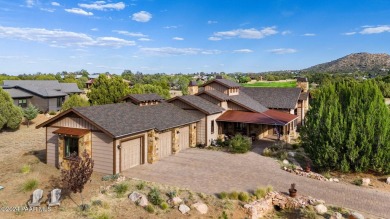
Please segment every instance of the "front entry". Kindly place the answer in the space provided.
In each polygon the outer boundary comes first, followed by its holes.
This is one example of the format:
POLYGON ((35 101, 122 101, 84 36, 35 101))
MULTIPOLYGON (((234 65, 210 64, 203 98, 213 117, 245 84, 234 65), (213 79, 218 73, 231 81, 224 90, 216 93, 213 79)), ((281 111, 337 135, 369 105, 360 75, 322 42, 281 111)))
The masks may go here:
POLYGON ((123 171, 136 166, 142 164, 143 161, 142 156, 142 138, 138 138, 130 140, 122 142, 121 143, 121 147, 120 151, 121 155, 121 171, 123 171))

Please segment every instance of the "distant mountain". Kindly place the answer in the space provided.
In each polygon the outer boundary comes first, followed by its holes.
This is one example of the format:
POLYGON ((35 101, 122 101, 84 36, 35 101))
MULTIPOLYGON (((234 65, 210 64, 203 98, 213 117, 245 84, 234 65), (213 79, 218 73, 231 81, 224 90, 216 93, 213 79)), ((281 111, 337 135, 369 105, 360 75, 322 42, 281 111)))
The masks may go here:
POLYGON ((336 73, 350 73, 357 72, 378 73, 385 72, 389 71, 390 67, 390 54, 381 54, 359 53, 354 53, 343 57, 336 60, 321 64, 316 65, 300 71, 306 72, 321 73, 319 72, 336 73))

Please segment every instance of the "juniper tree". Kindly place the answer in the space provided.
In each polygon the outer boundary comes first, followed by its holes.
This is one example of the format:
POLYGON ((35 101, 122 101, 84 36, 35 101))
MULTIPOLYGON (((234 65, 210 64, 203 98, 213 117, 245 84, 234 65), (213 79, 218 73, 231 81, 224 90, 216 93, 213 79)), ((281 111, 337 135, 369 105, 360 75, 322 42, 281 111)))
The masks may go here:
POLYGON ((0 89, 0 131, 3 127, 7 127, 11 129, 17 129, 19 126, 23 118, 23 114, 21 108, 14 105, 13 101, 9 94, 6 92, 1 88, 0 89))
POLYGON ((122 78, 115 76, 114 77, 110 79, 105 75, 100 75, 94 82, 92 85, 91 90, 87 95, 93 105, 100 105, 105 104, 116 103, 120 102, 121 98, 122 98, 128 94, 129 94, 129 87, 127 83, 122 80, 122 78))
POLYGON ((23 115, 24 117, 27 121, 27 127, 29 127, 30 121, 36 118, 39 112, 39 109, 33 105, 31 103, 29 106, 24 109, 23 110, 23 115))

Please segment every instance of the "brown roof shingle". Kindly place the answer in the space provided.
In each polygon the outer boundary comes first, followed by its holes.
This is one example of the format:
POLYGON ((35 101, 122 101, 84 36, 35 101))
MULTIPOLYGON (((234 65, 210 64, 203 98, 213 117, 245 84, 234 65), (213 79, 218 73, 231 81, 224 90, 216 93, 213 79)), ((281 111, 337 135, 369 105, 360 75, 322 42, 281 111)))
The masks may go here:
POLYGON ((279 88, 259 87, 254 88, 241 88, 240 90, 246 93, 246 94, 266 107, 270 108, 285 109, 294 109, 300 96, 301 90, 300 88, 279 88))
POLYGON ((191 95, 187 95, 185 96, 181 96, 173 98, 170 100, 167 101, 170 102, 176 99, 180 100, 192 106, 209 115, 222 112, 225 110, 223 108, 208 101, 198 96, 191 95))
POLYGON ((217 83, 222 85, 228 88, 237 88, 241 87, 241 85, 233 81, 226 79, 214 79, 210 81, 209 81, 202 85, 201 86, 203 87, 209 84, 213 83, 217 83))
POLYGON ((124 100, 129 99, 132 101, 130 102, 138 103, 142 102, 157 101, 161 102, 161 101, 165 99, 159 95, 155 93, 152 93, 148 94, 131 94, 123 98, 122 97, 122 101, 126 101, 124 100))

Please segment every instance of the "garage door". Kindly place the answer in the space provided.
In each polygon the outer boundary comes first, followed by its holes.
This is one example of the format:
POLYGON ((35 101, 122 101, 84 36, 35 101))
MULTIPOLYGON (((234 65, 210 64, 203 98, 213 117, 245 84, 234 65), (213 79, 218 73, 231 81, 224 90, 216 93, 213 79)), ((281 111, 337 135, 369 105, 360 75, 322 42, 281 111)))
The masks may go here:
POLYGON ((181 150, 189 148, 189 126, 181 128, 179 130, 179 144, 180 150, 181 150))
POLYGON ((167 131, 169 132, 161 133, 159 135, 158 145, 159 149, 159 158, 161 158, 169 156, 172 154, 171 131, 167 131))
POLYGON ((138 165, 142 164, 142 143, 141 138, 137 138, 132 140, 126 141, 121 143, 121 152, 120 150, 121 156, 121 171, 131 168, 138 165))

